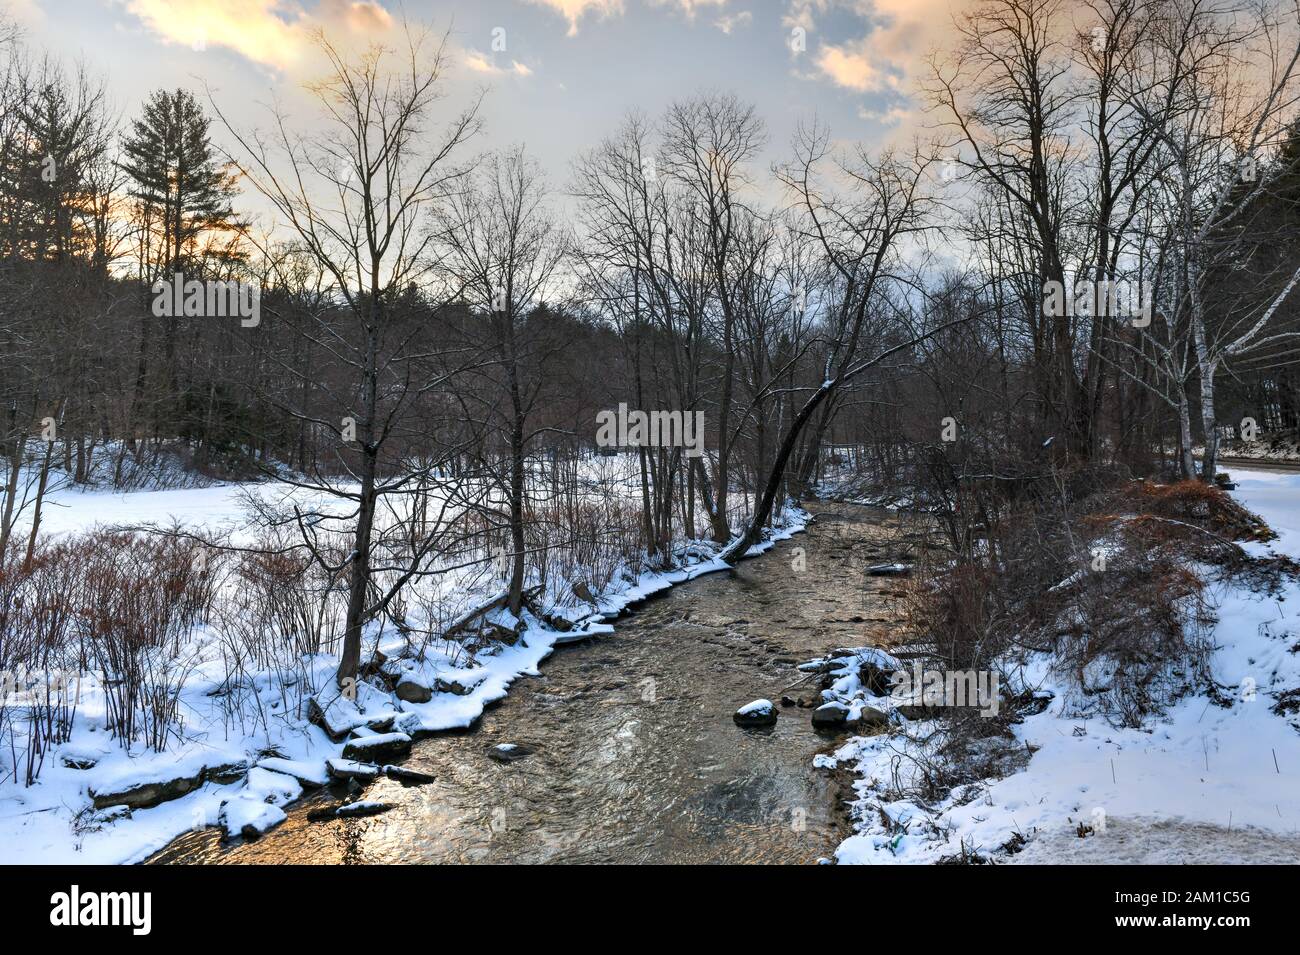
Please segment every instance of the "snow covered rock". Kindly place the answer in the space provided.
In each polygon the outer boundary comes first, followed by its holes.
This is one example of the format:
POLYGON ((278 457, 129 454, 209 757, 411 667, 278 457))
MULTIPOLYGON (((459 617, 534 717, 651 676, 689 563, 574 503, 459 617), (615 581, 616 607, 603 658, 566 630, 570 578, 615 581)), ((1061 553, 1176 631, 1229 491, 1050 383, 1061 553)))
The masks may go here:
POLYGON ((318 788, 327 784, 329 780, 324 761, 306 760, 293 760, 277 757, 269 757, 261 760, 257 765, 273 772, 293 777, 303 788, 318 788))
POLYGON ((830 702, 818 707, 813 711, 811 719, 814 729, 837 730, 847 728, 849 721, 850 709, 847 705, 837 702, 830 702))
POLYGON ((912 569, 911 565, 900 563, 888 563, 875 565, 867 568, 867 574, 871 576, 905 576, 910 575, 912 569))
POLYGON ((332 689, 323 694, 324 698, 313 696, 308 699, 308 721, 321 727, 332 740, 339 741, 346 737, 355 727, 365 725, 367 718, 354 701, 332 689))
POLYGON ((277 806, 263 801, 252 795, 241 794, 223 803, 220 812, 220 823, 230 838, 241 837, 251 840, 255 839, 287 818, 283 810, 277 806))
POLYGON ((739 725, 745 727, 761 727, 772 726, 777 722, 778 710, 770 700, 764 699, 758 699, 738 709, 733 716, 734 721, 739 725))
POLYGON ((145 778, 145 773, 162 770, 149 770, 105 784, 90 786, 89 792, 96 810, 119 805, 134 809, 149 808, 183 796, 198 789, 206 782, 225 784, 237 781, 248 772, 247 762, 232 761, 209 766, 199 765, 197 769, 154 778, 145 778))
POLYGON ((512 743, 502 743, 491 748, 488 752, 488 756, 496 761, 503 763, 511 763, 526 758, 536 751, 532 748, 524 745, 512 743))
POLYGON ((348 741, 344 747, 342 755, 344 759, 349 759, 375 763, 402 758, 410 754, 412 739, 408 734, 397 732, 391 732, 357 738, 348 741))
POLYGON ((442 678, 435 679, 434 689, 440 693, 448 693, 460 696, 464 696, 472 693, 472 687, 465 684, 457 680, 446 680, 442 678))
POLYGON ((90 792, 94 807, 98 809, 119 805, 134 809, 148 808, 185 795, 199 788, 202 784, 202 775, 200 773, 144 782, 118 789, 98 790, 92 788, 90 792))
POLYGON ((375 801, 358 800, 350 803, 310 810, 307 816, 309 821, 321 821, 339 818, 353 818, 377 815, 394 808, 394 804, 375 801))
POLYGON ((280 773, 264 767, 256 767, 249 771, 246 787, 241 793, 274 805, 284 805, 298 798, 302 792, 302 787, 292 775, 280 773))
POLYGON ((399 700, 412 703, 425 703, 432 699, 433 689, 408 674, 404 674, 398 682, 395 688, 395 694, 399 700))
POLYGON ((350 759, 329 758, 326 762, 327 773, 331 779, 340 780, 356 779, 360 781, 367 782, 376 779, 381 771, 379 766, 372 763, 365 763, 350 759))

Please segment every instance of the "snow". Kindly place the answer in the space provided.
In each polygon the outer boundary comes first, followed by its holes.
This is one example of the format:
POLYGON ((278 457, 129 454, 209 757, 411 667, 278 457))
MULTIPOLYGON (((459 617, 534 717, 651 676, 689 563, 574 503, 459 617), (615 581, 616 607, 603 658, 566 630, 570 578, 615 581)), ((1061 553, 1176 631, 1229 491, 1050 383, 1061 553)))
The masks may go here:
MULTIPOLYGON (((1036 659, 1023 675, 1024 685, 1054 693, 1046 710, 1013 728, 1028 763, 1010 774, 959 787, 936 806, 885 797, 883 788, 919 754, 926 724, 914 724, 915 734, 904 732, 850 740, 834 754, 817 758, 819 767, 852 767, 858 777, 852 806, 859 830, 837 848, 837 862, 860 864, 926 863, 972 851, 1009 862, 1258 861, 1300 861, 1300 721, 1271 711, 1281 693, 1300 687, 1300 589, 1292 580, 1276 595, 1256 593, 1241 585, 1215 584, 1209 597, 1216 619, 1210 671, 1226 695, 1223 707, 1200 695, 1185 698, 1141 729, 1116 729, 1104 721, 1083 719, 1068 710, 1066 689, 1055 685, 1045 660, 1036 659), (1029 845, 1021 854, 1004 855, 999 850, 1024 838, 1029 845)), ((1234 470, 1240 502, 1263 517, 1280 537, 1270 545, 1251 545, 1256 554, 1272 552, 1300 558, 1300 475, 1234 470)))
POLYGON ((766 714, 773 712, 775 708, 773 703, 769 700, 765 699, 759 699, 743 706, 737 710, 737 714, 743 716, 766 714))
MULTIPOLYGON (((301 794, 301 779, 313 785, 329 781, 327 768, 361 770, 363 765, 340 758, 346 741, 332 740, 297 707, 300 697, 323 689, 332 728, 355 731, 373 744, 376 731, 366 727, 392 716, 392 739, 470 726, 522 676, 535 675, 557 645, 613 632, 612 620, 628 607, 664 589, 706 573, 730 569, 711 544, 690 541, 677 556, 688 567, 647 573, 625 565, 596 596, 596 605, 560 606, 553 611, 574 621, 569 632, 554 631, 525 611, 521 636, 514 645, 494 644, 471 654, 450 643, 436 642, 419 661, 401 657, 405 639, 374 624, 365 632, 365 648, 383 650, 395 671, 429 687, 458 683, 467 693, 435 692, 426 703, 405 702, 367 683, 358 684, 355 702, 329 693, 338 659, 325 653, 302 659, 308 687, 283 687, 271 672, 250 674, 251 696, 259 711, 251 718, 228 713, 219 635, 213 627, 198 627, 182 650, 191 665, 178 700, 185 740, 157 753, 136 744, 128 754, 106 731, 105 697, 94 676, 84 679, 70 742, 48 754, 41 775, 29 789, 11 777, 0 784, 0 863, 91 864, 140 862, 186 830, 221 824, 231 836, 250 826, 261 832, 283 820, 282 806, 301 794), (146 809, 93 809, 91 794, 203 774, 206 769, 234 765, 254 766, 236 782, 206 779, 191 793, 146 809)), ((182 526, 230 534, 235 542, 249 532, 249 497, 273 504, 308 499, 303 491, 272 484, 220 484, 209 486, 123 493, 55 486, 42 514, 42 533, 54 536, 101 527, 182 526)), ((471 574, 448 578, 439 595, 454 612, 483 603, 487 585, 471 574)), ((747 553, 758 554, 802 529, 808 516, 799 511, 747 553)), ((517 621, 501 610, 488 619, 510 627, 517 621)), ((552 592, 568 591, 569 581, 551 580, 552 592)), ((320 510, 339 504, 316 500, 320 510)))

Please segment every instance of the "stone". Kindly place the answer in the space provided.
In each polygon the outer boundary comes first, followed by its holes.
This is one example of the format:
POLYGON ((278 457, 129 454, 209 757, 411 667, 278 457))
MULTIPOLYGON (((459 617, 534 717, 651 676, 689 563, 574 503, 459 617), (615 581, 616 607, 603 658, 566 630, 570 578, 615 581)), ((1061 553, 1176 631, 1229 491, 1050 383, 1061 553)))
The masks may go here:
POLYGON ((391 764, 383 767, 384 774, 393 780, 412 785, 422 785, 434 782, 435 778, 433 775, 391 764))
POLYGON ((409 675, 403 675, 395 687, 395 694, 399 700, 417 704, 430 702, 433 694, 433 689, 414 679, 409 675))
POLYGON ((393 732, 363 737, 350 740, 345 744, 342 754, 343 758, 367 762, 380 762, 403 758, 411 752, 412 738, 405 733, 393 732))
POLYGON ((326 762, 327 773, 330 778, 336 780, 358 780, 368 782, 377 778, 381 771, 378 765, 347 759, 330 758, 326 762))
POLYGON ((229 837, 242 836, 245 840, 253 841, 270 829, 284 821, 287 817, 284 811, 277 806, 246 796, 239 796, 223 803, 220 812, 220 822, 229 837))
POLYGON ((95 808, 100 809, 119 805, 134 809, 148 808, 185 795, 199 788, 203 784, 202 771, 196 774, 188 776, 180 776, 169 779, 145 782, 115 790, 97 791, 92 789, 90 793, 95 808))
POLYGON ((524 745, 511 743, 500 743, 488 750, 488 756, 494 760, 503 763, 512 763, 525 758, 535 753, 535 749, 524 745))
POLYGON ((862 706, 857 722, 859 727, 883 728, 888 726, 890 721, 887 713, 871 706, 862 706))
POLYGON ((873 662, 864 662, 859 669, 859 679, 862 684, 873 696, 887 696, 891 693, 894 674, 897 670, 884 668, 873 662))
POLYGON ((211 782, 221 785, 232 783, 241 779, 249 772, 249 764, 245 761, 236 761, 203 768, 201 775, 203 782, 211 782))
POLYGON ((262 768, 294 778, 303 788, 318 788, 328 784, 329 776, 324 761, 293 760, 277 757, 269 757, 259 761, 257 765, 262 768))
POLYGON ((340 818, 352 818, 377 815, 394 808, 394 804, 371 801, 356 801, 337 805, 310 810, 307 814, 308 821, 322 821, 340 818))
POLYGON ((365 724, 366 718, 354 702, 341 695, 337 695, 323 703, 314 695, 308 699, 308 710, 307 714, 309 722, 321 727, 333 741, 341 741, 357 726, 365 724))
POLYGON ((435 678, 435 682, 434 689, 440 693, 449 693, 455 695, 462 696, 467 695, 472 692, 472 688, 458 681, 452 680, 445 680, 441 678, 435 678))
POLYGON ((867 574, 874 577, 887 576, 906 576, 910 575, 912 568, 910 565, 900 563, 877 564, 867 568, 867 574))
POLYGON ((244 761, 234 761, 201 768, 197 773, 135 783, 115 788, 90 790, 94 808, 101 809, 113 806, 125 806, 132 809, 148 808, 183 796, 199 788, 206 782, 225 784, 236 782, 247 774, 250 765, 244 761))
POLYGON ((814 728, 825 730, 839 730, 848 726, 849 707, 844 704, 836 702, 830 702, 818 707, 813 711, 811 719, 814 728))
POLYGON ((339 806, 335 811, 335 816, 339 818, 349 818, 371 816, 380 814, 395 808, 395 804, 375 801, 358 801, 339 806))
POLYGON ((744 727, 766 727, 774 725, 777 721, 779 712, 770 700, 758 699, 740 708, 733 714, 733 718, 737 725, 744 727))

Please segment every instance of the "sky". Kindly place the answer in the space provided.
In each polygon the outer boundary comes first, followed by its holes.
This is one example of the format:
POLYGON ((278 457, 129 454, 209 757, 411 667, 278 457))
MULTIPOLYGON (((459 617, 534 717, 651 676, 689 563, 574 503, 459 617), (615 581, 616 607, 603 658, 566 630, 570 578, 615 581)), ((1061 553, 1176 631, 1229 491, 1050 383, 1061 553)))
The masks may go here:
POLYGON ((562 189, 572 158, 614 131, 629 110, 655 116, 674 100, 709 90, 729 91, 754 104, 767 125, 768 141, 758 169, 787 157, 796 123, 815 117, 827 123, 836 139, 875 146, 908 134, 922 121, 912 94, 930 48, 950 33, 954 7, 964 0, 409 0, 0 0, 24 28, 28 43, 104 77, 116 109, 129 120, 151 90, 163 87, 209 88, 219 107, 241 129, 266 128, 270 103, 279 103, 296 123, 309 129, 314 115, 301 85, 323 74, 309 35, 318 26, 339 43, 359 46, 392 38, 402 17, 449 31, 448 113, 485 87, 484 132, 474 149, 522 145, 539 160, 553 183, 562 189))

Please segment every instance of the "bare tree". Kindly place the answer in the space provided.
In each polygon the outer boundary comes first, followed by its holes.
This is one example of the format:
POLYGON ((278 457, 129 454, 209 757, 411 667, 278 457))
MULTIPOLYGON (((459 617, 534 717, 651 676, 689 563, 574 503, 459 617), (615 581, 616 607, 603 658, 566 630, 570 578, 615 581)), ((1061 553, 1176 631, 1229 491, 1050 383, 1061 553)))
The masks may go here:
POLYGON ((309 87, 321 109, 325 131, 311 139, 292 132, 284 115, 276 113, 271 136, 239 133, 219 110, 222 121, 242 149, 241 170, 276 210, 329 277, 348 319, 340 326, 321 318, 309 335, 347 374, 333 398, 348 413, 332 420, 300 407, 286 410, 357 448, 352 462, 340 450, 339 461, 355 481, 355 488, 321 476, 284 480, 352 505, 346 515, 299 514, 295 518, 316 559, 334 573, 348 573, 348 602, 338 678, 341 685, 357 676, 363 628, 419 569, 437 539, 431 534, 419 543, 391 585, 371 596, 376 548, 386 533, 376 520, 381 502, 409 492, 416 474, 380 471, 386 448, 419 400, 446 383, 446 373, 430 373, 426 343, 390 316, 395 296, 429 275, 432 235, 427 227, 430 211, 455 191, 466 170, 454 161, 458 149, 479 130, 476 101, 437 128, 436 116, 447 59, 446 40, 407 28, 405 47, 396 51, 377 45, 352 58, 320 34, 316 43, 329 64, 329 75, 309 87), (323 519, 351 524, 352 546, 339 564, 313 545, 315 527, 323 519))

